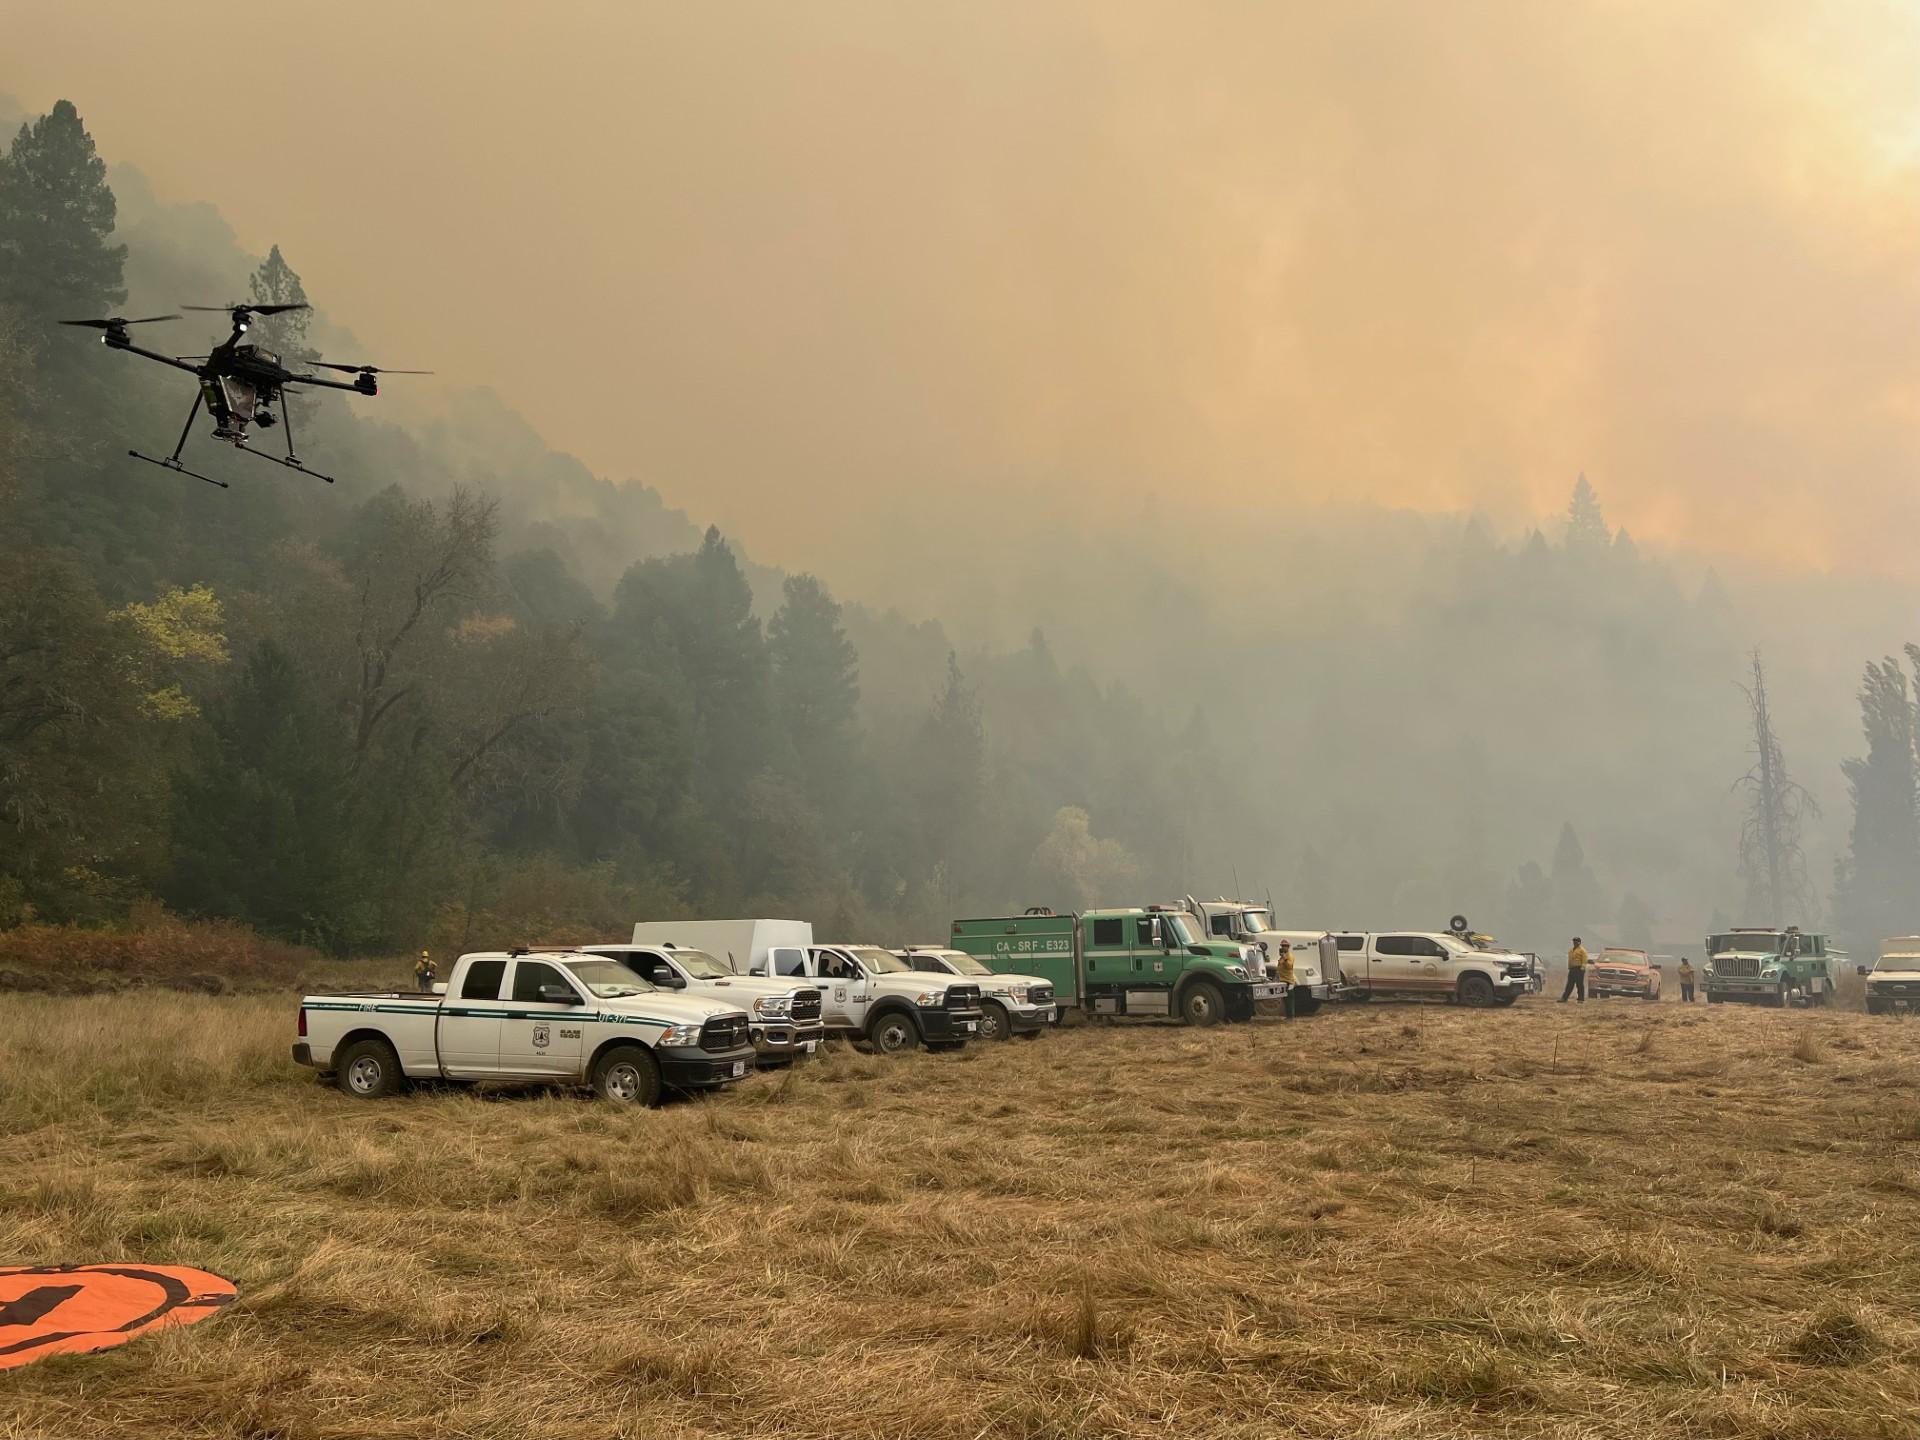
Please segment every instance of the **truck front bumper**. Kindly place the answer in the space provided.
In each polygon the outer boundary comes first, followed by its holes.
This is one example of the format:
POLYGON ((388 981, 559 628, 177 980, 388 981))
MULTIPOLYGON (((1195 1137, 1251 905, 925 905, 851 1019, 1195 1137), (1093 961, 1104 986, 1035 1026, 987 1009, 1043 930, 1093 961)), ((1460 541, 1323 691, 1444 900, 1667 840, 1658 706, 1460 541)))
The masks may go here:
POLYGON ((741 1046, 727 1051, 711 1052, 695 1047, 662 1048, 654 1052, 660 1067, 663 1085, 681 1090, 712 1089, 736 1082, 754 1071, 756 1056, 751 1046, 741 1046))
POLYGON ((814 1053, 826 1037, 826 1026, 819 1020, 803 1022, 769 1020, 754 1023, 750 1029, 758 1063, 763 1066, 789 1063, 803 1055, 814 1053))
POLYGON ((1776 982, 1747 979, 1714 979, 1708 981, 1704 987, 1709 998, 1717 997, 1723 1001, 1742 1001, 1767 1000, 1784 993, 1784 988, 1776 982))
POLYGON ((1048 1028, 1055 1022, 1059 1010, 1050 1003, 1042 1006, 1017 1008, 1010 1006, 1005 1007, 1008 1020, 1008 1027, 1011 1034, 1016 1035, 1035 1033, 1048 1028))
POLYGON ((918 1008, 917 1014, 925 1040, 934 1043, 966 1040, 978 1035, 981 1012, 978 1008, 949 1009, 944 1007, 918 1008))

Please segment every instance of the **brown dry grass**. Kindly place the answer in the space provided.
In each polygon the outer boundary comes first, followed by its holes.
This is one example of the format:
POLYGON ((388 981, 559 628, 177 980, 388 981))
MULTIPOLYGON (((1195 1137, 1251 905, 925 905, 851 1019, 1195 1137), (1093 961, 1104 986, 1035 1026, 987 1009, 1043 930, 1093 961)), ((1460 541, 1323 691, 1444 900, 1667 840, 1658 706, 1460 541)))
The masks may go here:
POLYGON ((8 998, 0 1019, 0 1261, 139 1259, 203 1265, 239 1280, 243 1299, 222 1318, 95 1357, 55 1359, 0 1378, 0 1436, 101 1434, 337 1440, 349 1437, 864 1436, 1668 1436, 1883 1437, 1911 1435, 1920 1407, 1919 1026, 1858 1015, 1529 1003, 1499 1014, 1383 1007, 1215 1030, 1089 1028, 961 1056, 885 1061, 844 1051, 712 1101, 631 1114, 570 1096, 427 1093, 376 1105, 351 1103, 285 1064, 289 1007, 256 997, 8 998))

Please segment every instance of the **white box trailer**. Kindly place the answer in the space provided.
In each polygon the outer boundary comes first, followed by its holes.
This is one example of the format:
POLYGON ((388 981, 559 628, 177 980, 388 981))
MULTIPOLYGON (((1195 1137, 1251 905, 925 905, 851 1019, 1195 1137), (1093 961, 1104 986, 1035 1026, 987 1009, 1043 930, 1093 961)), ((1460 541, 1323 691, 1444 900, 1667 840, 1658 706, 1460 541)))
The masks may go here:
POLYGON ((768 964, 769 953, 776 947, 805 950, 814 943, 810 922, 791 920, 765 919, 687 920, 636 923, 630 942, 636 945, 671 945, 705 951, 740 975, 773 973, 768 964))

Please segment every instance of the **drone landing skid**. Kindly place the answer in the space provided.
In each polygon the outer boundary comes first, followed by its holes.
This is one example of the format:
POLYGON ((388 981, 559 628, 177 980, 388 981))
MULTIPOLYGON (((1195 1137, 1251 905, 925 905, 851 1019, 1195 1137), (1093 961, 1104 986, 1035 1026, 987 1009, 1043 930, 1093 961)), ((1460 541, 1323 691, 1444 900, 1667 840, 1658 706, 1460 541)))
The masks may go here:
POLYGON ((230 488, 228 482, 218 480, 193 471, 184 466, 177 458, 161 459, 146 455, 136 450, 128 449, 129 456, 157 466, 204 482, 222 488, 230 488))
POLYGON ((241 452, 304 474, 331 484, 335 483, 334 477, 321 473, 306 466, 297 458, 282 458, 251 449, 242 445, 237 447, 241 452))

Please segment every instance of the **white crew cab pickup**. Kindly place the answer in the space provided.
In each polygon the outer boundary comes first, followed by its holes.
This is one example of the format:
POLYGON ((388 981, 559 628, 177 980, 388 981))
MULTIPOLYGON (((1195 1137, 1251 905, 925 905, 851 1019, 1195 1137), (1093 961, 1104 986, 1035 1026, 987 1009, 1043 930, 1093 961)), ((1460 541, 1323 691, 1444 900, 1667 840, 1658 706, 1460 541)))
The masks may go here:
POLYGON ((1018 1034, 1022 1039, 1035 1037, 1058 1019, 1052 982, 1041 977, 993 971, 967 952, 939 946, 915 946, 893 952, 918 971, 975 979, 983 991, 979 1037, 984 1040, 1006 1040, 1018 1034))
POLYGON ((866 1041, 879 1053, 892 1054, 926 1045, 930 1049, 959 1049, 978 1032, 981 1020, 981 986, 969 978, 918 972, 891 951, 867 945, 772 946, 766 963, 773 977, 806 978, 821 991, 827 1031, 866 1041))
POLYGON ((825 1036, 821 992, 811 984, 734 973, 705 950, 663 944, 610 944, 581 946, 582 953, 604 957, 624 964, 663 989, 732 1003, 747 1010, 759 1063, 764 1066, 789 1063, 801 1055, 814 1053, 825 1036))
POLYGON ((1362 997, 1439 998, 1478 1008, 1511 1004, 1531 989, 1531 966, 1527 957, 1511 952, 1479 950, 1459 935, 1446 932, 1334 932, 1345 980, 1360 985, 1362 997))
POLYGON ((590 1086, 607 1100, 656 1105, 664 1089, 712 1089, 738 1081, 755 1067, 748 1014, 739 1004, 663 991, 618 961, 571 952, 517 950, 468 954, 459 958, 442 993, 319 993, 302 997, 293 1060, 334 1077, 342 1092, 361 1099, 390 1095, 414 1080, 537 1082, 590 1086))

